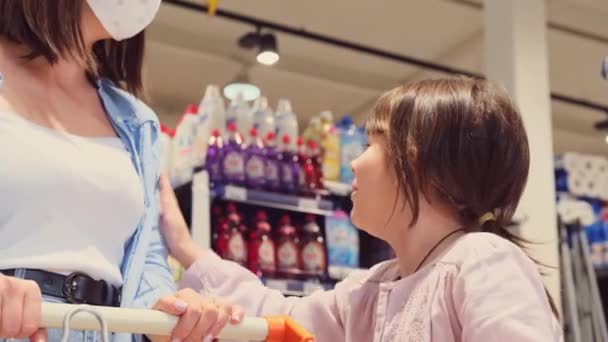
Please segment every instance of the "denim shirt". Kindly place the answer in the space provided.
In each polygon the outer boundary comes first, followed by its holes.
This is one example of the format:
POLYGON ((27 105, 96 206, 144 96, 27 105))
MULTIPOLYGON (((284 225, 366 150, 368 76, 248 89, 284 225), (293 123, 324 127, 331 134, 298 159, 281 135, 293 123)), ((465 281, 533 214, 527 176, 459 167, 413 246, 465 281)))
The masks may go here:
MULTIPOLYGON (((121 307, 138 308, 150 308, 161 297, 175 292, 175 285, 167 263, 167 252, 159 228, 159 208, 157 198, 160 169, 160 134, 158 119, 152 110, 142 102, 130 94, 114 86, 112 82, 102 79, 97 82, 98 92, 110 120, 117 133, 131 154, 131 158, 140 179, 144 192, 145 212, 135 232, 125 245, 125 251, 121 269, 124 281, 123 283, 121 307)), ((122 341, 141 340, 141 336, 137 336, 126 334, 116 334, 113 341, 122 341)))

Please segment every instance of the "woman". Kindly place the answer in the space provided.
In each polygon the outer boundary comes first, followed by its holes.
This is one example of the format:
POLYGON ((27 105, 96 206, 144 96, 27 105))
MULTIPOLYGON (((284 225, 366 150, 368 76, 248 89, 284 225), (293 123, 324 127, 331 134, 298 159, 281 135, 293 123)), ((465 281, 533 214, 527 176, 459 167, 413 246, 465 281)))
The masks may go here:
POLYGON ((285 298, 278 292, 265 288, 253 274, 234 263, 222 260, 213 252, 200 249, 191 241, 172 192, 166 181, 161 179, 162 229, 171 253, 187 268, 182 285, 209 295, 223 296, 243 306, 248 314, 288 314, 307 328, 321 341, 516 341, 520 342, 557 341, 563 338, 555 308, 543 286, 541 277, 535 265, 518 246, 521 241, 504 228, 510 221, 524 189, 529 169, 529 155, 527 137, 520 117, 507 94, 486 81, 459 78, 421 81, 393 89, 382 96, 377 102, 366 127, 370 144, 366 151, 351 164, 354 172, 352 221, 359 228, 390 243, 398 258, 381 263, 362 273, 349 276, 332 290, 301 298, 285 298))
MULTIPOLYGON (((217 334, 232 314, 237 314, 232 321, 238 321, 240 316, 233 307, 202 298, 191 290, 176 292, 166 262, 166 253, 158 228, 156 189, 159 173, 158 150, 158 124, 154 113, 135 97, 142 90, 141 74, 144 45, 143 29, 152 21, 160 5, 160 0, 139 1, 73 0, 0 0, 0 73, 3 77, 0 101, 0 158, 0 314, 0 338, 30 338, 37 341, 45 339, 45 332, 40 329, 40 300, 140 308, 155 308, 181 317, 172 337, 176 340, 184 339, 201 340, 204 336, 217 334)), ((70 339, 77 341, 99 339, 95 332, 73 333, 70 339)), ((130 340, 130 335, 114 335, 116 341, 130 340)), ((49 340, 59 340, 58 331, 50 331, 49 340)))

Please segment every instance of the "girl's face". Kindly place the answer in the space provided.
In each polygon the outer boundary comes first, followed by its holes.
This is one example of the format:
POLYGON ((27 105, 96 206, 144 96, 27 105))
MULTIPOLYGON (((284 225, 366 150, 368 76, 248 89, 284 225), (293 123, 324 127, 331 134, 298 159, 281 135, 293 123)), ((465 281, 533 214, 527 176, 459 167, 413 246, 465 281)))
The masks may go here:
POLYGON ((388 153, 386 138, 380 135, 369 135, 368 139, 369 145, 365 152, 351 163, 354 175, 352 199, 353 207, 351 214, 351 218, 354 225, 374 236, 382 239, 386 237, 386 226, 394 211, 400 211, 402 202, 399 195, 397 178, 388 153))

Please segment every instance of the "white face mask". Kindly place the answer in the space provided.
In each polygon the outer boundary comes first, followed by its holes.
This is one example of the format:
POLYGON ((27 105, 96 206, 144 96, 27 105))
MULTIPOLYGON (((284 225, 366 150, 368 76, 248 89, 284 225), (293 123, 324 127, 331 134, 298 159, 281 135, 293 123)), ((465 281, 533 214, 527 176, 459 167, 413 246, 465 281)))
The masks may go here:
POLYGON ((86 0, 92 10, 103 26, 114 39, 118 41, 130 38, 136 35, 142 31, 151 23, 159 9, 161 0, 86 0))

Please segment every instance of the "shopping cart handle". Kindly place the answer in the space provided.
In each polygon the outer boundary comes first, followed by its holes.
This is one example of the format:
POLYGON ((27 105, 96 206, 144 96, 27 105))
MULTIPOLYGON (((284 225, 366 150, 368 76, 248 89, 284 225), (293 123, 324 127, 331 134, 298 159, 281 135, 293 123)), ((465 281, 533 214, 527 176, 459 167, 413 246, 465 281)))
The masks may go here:
MULTIPOLYGON (((46 328, 63 328, 65 317, 78 308, 86 307, 87 311, 95 312, 98 316, 102 317, 111 332, 166 336, 170 335, 177 322, 177 317, 155 310, 133 309, 96 306, 88 306, 68 304, 42 303, 42 326, 46 328)), ((315 338, 288 318, 284 317, 262 318, 251 318, 247 317, 238 325, 226 325, 217 337, 225 339, 253 341, 280 342, 312 342, 315 338)), ((98 320, 92 313, 84 311, 75 315, 70 322, 70 330, 94 330, 99 331, 101 328, 98 320)))

